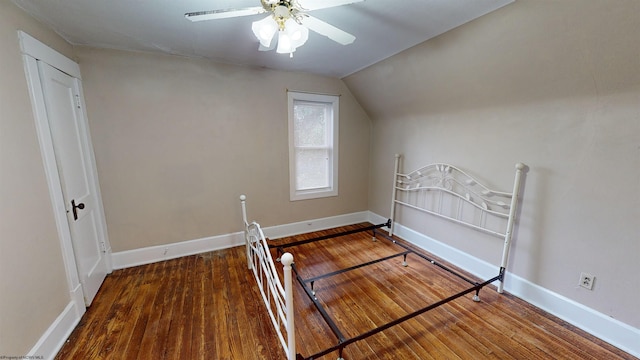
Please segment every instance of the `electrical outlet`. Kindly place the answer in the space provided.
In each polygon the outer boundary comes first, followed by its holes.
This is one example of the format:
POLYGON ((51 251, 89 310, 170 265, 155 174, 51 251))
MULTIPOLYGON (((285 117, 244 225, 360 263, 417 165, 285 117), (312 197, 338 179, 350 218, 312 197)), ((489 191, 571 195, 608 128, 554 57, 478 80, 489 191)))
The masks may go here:
POLYGON ((579 285, 580 286, 589 290, 592 290, 594 284, 595 276, 592 275, 587 273, 582 272, 580 276, 579 285))

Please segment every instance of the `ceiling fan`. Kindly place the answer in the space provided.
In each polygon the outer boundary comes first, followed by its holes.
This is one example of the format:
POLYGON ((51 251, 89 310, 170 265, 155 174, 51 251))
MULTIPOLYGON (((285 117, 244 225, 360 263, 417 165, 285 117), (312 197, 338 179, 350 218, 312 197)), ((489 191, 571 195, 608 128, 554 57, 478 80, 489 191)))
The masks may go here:
POLYGON ((268 13, 267 17, 252 23, 252 31, 260 42, 259 50, 266 51, 274 49, 279 53, 288 53, 292 57, 297 48, 303 45, 308 40, 308 30, 311 30, 343 45, 351 44, 355 40, 355 36, 315 17, 308 15, 308 11, 334 7, 361 2, 366 0, 260 0, 261 6, 243 8, 215 10, 185 13, 187 20, 196 21, 210 20, 255 15, 268 13), (278 35, 277 42, 274 42, 276 31, 278 35))

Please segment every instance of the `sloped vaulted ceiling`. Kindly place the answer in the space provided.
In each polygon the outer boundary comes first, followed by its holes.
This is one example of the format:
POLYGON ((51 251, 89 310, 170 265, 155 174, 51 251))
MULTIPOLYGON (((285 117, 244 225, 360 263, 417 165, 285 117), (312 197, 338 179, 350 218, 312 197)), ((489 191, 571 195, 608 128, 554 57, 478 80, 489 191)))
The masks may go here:
POLYGON ((258 51, 258 42, 251 30, 251 23, 265 16, 260 15, 205 21, 193 23, 185 19, 185 12, 259 6, 259 0, 224 0, 220 1, 202 0, 114 0, 110 1, 88 0, 11 0, 18 6, 37 19, 45 23, 72 44, 126 50, 155 52, 210 59, 222 62, 284 70, 301 71, 341 78, 382 60, 508 4, 514 0, 367 0, 358 3, 313 11, 314 16, 356 36, 354 44, 343 46, 311 31, 308 42, 297 50, 293 58, 273 51, 258 51))

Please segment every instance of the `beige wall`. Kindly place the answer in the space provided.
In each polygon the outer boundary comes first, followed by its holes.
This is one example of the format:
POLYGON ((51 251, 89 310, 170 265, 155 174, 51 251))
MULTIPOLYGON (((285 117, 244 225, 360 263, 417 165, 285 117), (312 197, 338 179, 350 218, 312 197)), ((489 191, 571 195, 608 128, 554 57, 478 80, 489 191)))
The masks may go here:
POLYGON ((17 34, 17 30, 22 30, 44 42, 67 56, 72 57, 72 47, 51 31, 37 23, 8 1, 0 1, 0 115, 0 355, 26 355, 70 301, 58 237, 56 229, 37 136, 17 34))
MULTIPOLYGON (((0 1, 0 215, 0 354, 26 354, 70 300, 16 34, 20 28, 71 58, 75 53, 81 69, 112 250, 121 251, 239 231, 238 195, 248 194, 250 216, 269 226, 369 209, 385 217, 388 213, 393 153, 405 153, 405 168, 440 160, 458 164, 500 188, 511 186, 514 162, 522 161, 531 166, 526 178, 522 215, 517 231, 510 270, 533 282, 636 327, 640 327, 636 293, 640 286, 635 258, 640 251, 640 88, 639 2, 632 0, 609 2, 590 0, 522 0, 351 76, 343 81, 313 75, 238 67, 176 57, 72 47, 7 2, 0 1), (341 94, 340 155, 340 197, 298 202, 288 201, 286 89, 341 94), (594 292, 576 287, 581 270, 596 275, 594 292), (367 113, 363 110, 348 89, 354 92, 367 113)), ((458 237, 450 242, 470 252, 478 251, 458 237)), ((430 233, 445 241, 446 225, 442 224, 430 233)))
MULTIPOLYGON (((372 211, 387 217, 389 209, 393 153, 404 153, 406 170, 425 163, 443 161, 460 165, 499 188, 510 189, 515 162, 524 162, 531 168, 527 174, 523 206, 509 268, 519 276, 640 329, 638 259, 640 252, 640 72, 640 2, 633 0, 608 1, 584 0, 559 1, 519 0, 513 4, 344 79, 373 120, 371 156, 372 166, 369 204, 372 211), (581 271, 596 275, 595 287, 591 292, 576 285, 581 271)), ((446 242, 444 224, 420 229, 446 242)), ((480 251, 457 237, 451 243, 473 253, 480 251)))
POLYGON ((370 121, 341 80, 306 74, 247 68, 184 58, 79 47, 76 51, 83 76, 83 82, 110 240, 115 252, 241 231, 241 216, 238 197, 244 192, 249 198, 249 216, 265 226, 276 225, 367 210, 370 121), (287 107, 286 89, 340 94, 340 125, 339 196, 317 200, 290 202, 288 184, 287 107))

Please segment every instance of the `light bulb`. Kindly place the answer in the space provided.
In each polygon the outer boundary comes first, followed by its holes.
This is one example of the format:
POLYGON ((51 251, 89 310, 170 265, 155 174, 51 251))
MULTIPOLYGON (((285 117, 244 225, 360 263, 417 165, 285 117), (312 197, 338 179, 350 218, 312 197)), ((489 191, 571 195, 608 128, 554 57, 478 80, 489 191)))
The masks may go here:
POLYGON ((270 41, 273 36, 273 33, 272 28, 267 25, 259 30, 260 39, 262 41, 270 41))
POLYGON ((260 41, 261 45, 267 48, 271 46, 271 43, 275 34, 277 30, 277 24, 271 15, 269 15, 263 19, 252 23, 252 30, 257 39, 260 41))
POLYGON ((292 19, 288 19, 285 24, 285 31, 289 36, 291 40, 291 46, 294 52, 296 48, 301 46, 307 41, 308 37, 308 29, 304 26, 298 23, 292 19))
POLYGON ((295 49, 292 49, 292 45, 290 36, 284 31, 279 31, 277 51, 279 53, 290 53, 295 49))

